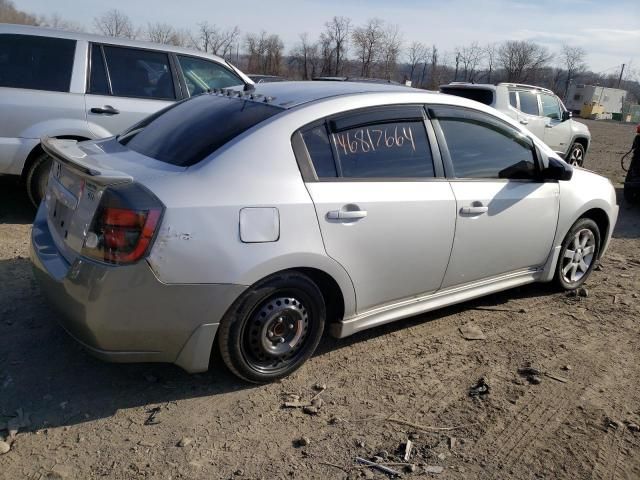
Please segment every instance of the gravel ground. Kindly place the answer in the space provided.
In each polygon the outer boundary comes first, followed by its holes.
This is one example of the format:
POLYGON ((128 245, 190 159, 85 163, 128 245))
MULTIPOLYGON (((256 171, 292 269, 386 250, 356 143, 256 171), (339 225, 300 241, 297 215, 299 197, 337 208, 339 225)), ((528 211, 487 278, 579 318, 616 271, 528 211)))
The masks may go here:
MULTIPOLYGON (((640 297, 640 210, 623 205, 608 255, 587 284, 588 296, 571 297, 542 285, 532 285, 381 327, 343 340, 325 339, 313 359, 287 380, 264 386, 250 386, 235 379, 216 359, 210 373, 190 376, 174 366, 157 364, 123 365, 103 363, 90 357, 56 325, 56 317, 40 296, 27 257, 32 210, 16 182, 0 177, 0 419, 0 478, 154 478, 385 478, 385 474, 355 465, 355 457, 381 457, 406 478, 516 478, 625 478, 640 479, 640 367, 640 297), (315 396, 322 401, 317 412, 281 407, 289 399, 307 401, 315 396), (464 340, 458 328, 470 323, 484 332, 485 340, 464 340), (468 391, 482 376, 489 387, 488 393, 471 398, 468 391), (541 372, 531 383, 517 371, 529 362, 541 372), (414 445, 407 465, 400 465, 408 438, 414 445)), ((630 148, 635 128, 606 122, 587 122, 594 138, 586 166, 621 183, 620 156, 630 148)))

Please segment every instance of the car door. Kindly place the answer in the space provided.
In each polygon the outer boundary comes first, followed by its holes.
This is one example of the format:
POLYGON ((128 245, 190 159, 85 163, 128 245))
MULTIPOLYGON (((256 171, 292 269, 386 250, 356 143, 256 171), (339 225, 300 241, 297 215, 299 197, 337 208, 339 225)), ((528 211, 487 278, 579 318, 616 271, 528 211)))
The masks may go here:
POLYGON ((439 153, 432 150, 433 132, 429 135, 422 106, 395 106, 354 111, 306 127, 297 134, 303 156, 308 158, 309 172, 305 176, 306 185, 314 203, 327 254, 341 264, 351 277, 355 288, 358 313, 397 300, 435 291, 440 287, 446 268, 453 240, 455 221, 455 200, 451 189, 443 174, 439 153))
POLYGON ((569 149, 572 135, 570 122, 564 121, 563 116, 564 109, 556 96, 542 92, 540 95, 542 110, 546 122, 545 127, 544 142, 556 152, 563 154, 569 149))
POLYGON ((518 121, 536 136, 542 140, 544 139, 545 127, 545 120, 540 114, 540 109, 537 92, 521 90, 517 91, 518 103, 518 121))
POLYGON ((532 140, 515 128, 490 114, 460 107, 434 106, 429 108, 440 145, 446 170, 457 202, 457 213, 455 237, 451 256, 442 287, 451 287, 510 273, 536 269, 545 263, 551 250, 557 224, 559 205, 559 183, 541 181, 536 153, 532 140))
POLYGON ((117 134, 137 122, 174 102, 177 98, 177 83, 175 73, 172 69, 168 53, 159 51, 108 45, 91 44, 89 83, 85 100, 85 104, 89 126, 97 137, 102 137, 117 134))

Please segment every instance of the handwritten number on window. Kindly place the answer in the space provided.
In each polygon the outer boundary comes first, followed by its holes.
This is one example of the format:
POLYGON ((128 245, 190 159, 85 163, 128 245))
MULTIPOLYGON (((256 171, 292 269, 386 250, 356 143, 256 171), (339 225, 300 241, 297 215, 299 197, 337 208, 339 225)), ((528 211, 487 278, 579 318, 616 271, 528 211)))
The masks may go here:
POLYGON ((416 148, 412 128, 411 126, 406 126, 400 127, 398 125, 386 127, 376 128, 367 127, 350 131, 331 134, 337 150, 344 155, 365 154, 383 149, 388 149, 401 148, 410 146, 414 152, 416 148))

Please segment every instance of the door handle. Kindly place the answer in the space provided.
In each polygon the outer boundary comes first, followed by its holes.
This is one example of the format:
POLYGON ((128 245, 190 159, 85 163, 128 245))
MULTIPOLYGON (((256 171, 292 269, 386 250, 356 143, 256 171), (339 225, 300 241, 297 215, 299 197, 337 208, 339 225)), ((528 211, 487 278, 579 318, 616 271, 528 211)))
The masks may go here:
POLYGON ((519 122, 524 125, 527 125, 529 123, 528 120, 524 119, 520 119, 519 122))
POLYGON ((90 109, 91 113, 100 114, 115 115, 120 113, 119 110, 118 110, 113 107, 109 105, 106 105, 102 107, 94 107, 90 109))
POLYGON ((327 212, 327 218, 334 220, 354 220, 361 219, 366 217, 368 212, 364 210, 344 210, 334 210, 327 212))
POLYGON ((484 206, 473 206, 469 207, 462 207, 459 212, 463 215, 478 215, 483 214, 488 212, 488 207, 484 206))

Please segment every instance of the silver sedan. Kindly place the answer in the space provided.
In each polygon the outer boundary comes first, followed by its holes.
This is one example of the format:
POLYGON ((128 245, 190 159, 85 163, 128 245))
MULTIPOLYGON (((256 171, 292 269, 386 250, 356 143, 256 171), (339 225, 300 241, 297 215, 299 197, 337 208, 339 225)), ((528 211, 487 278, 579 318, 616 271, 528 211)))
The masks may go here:
POLYGON ((260 85, 251 91, 223 90, 197 96, 150 117, 115 138, 79 143, 69 140, 43 139, 44 148, 55 159, 45 200, 41 204, 32 230, 32 259, 42 291, 59 310, 62 326, 96 355, 109 361, 170 361, 193 373, 207 370, 212 352, 217 348, 231 371, 248 381, 265 382, 290 374, 312 355, 325 329, 340 337, 406 317, 531 282, 554 282, 562 289, 576 289, 586 280, 606 249, 619 211, 611 182, 591 172, 569 166, 524 127, 491 108, 466 99, 397 86, 334 82, 284 82, 260 85))

